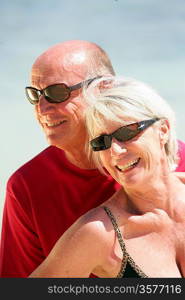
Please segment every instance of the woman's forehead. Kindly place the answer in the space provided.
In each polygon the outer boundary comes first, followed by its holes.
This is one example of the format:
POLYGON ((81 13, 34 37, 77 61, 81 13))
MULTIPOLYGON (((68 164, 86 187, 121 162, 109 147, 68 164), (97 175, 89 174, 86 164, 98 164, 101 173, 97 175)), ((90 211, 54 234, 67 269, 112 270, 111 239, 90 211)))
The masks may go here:
POLYGON ((111 120, 105 119, 100 121, 102 122, 96 125, 95 124, 94 130, 94 134, 97 136, 103 134, 108 134, 112 132, 113 132, 119 128, 123 126, 125 126, 129 124, 135 123, 135 122, 139 121, 134 118, 130 117, 123 117, 119 119, 121 120, 114 121, 116 120, 111 120))

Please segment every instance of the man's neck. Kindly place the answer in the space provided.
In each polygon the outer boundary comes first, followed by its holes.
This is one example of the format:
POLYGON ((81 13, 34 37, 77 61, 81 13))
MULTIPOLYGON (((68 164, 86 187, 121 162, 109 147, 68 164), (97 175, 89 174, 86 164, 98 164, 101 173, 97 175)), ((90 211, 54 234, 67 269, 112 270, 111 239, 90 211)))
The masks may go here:
POLYGON ((66 158, 67 158, 70 162, 71 163, 77 167, 81 168, 82 169, 94 169, 96 168, 93 162, 89 160, 86 153, 85 154, 83 150, 82 152, 77 151, 69 152, 70 151, 65 151, 66 158))

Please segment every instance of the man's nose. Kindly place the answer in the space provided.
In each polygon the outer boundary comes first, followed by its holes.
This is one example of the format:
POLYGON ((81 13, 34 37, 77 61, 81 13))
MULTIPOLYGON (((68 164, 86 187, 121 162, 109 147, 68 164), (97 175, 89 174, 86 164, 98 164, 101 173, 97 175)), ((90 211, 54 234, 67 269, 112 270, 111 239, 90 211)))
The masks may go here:
POLYGON ((127 152, 127 150, 125 146, 124 142, 117 141, 114 137, 112 140, 111 149, 110 147, 111 153, 111 154, 114 158, 114 156, 118 156, 127 152))
POLYGON ((52 103, 48 102, 46 98, 45 99, 44 95, 40 95, 39 99, 38 108, 38 112, 43 115, 50 113, 53 113, 56 109, 56 105, 57 105, 56 103, 52 103))

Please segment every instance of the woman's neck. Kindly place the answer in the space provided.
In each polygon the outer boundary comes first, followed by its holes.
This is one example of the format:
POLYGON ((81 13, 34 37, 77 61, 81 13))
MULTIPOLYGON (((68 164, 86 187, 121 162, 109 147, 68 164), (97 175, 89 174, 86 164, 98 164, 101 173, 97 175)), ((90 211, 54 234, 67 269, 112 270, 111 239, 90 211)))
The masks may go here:
POLYGON ((131 188, 125 189, 127 194, 128 200, 127 202, 129 209, 137 214, 141 214, 154 211, 156 208, 159 209, 164 210, 173 217, 175 204, 179 194, 180 190, 183 189, 184 191, 184 186, 176 176, 172 173, 167 175, 159 178, 154 182, 154 180, 149 183, 149 182, 144 186, 142 188, 138 189, 131 188))

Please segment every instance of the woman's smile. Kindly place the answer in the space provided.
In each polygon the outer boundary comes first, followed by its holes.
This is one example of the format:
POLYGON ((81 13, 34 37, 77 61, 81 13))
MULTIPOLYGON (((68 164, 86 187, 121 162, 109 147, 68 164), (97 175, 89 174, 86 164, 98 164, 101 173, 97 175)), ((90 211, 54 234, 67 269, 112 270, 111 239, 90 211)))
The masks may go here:
POLYGON ((116 167, 118 171, 122 172, 126 172, 136 167, 138 164, 140 160, 140 157, 134 160, 130 161, 127 163, 123 165, 120 164, 115 166, 116 167))

